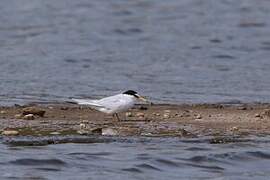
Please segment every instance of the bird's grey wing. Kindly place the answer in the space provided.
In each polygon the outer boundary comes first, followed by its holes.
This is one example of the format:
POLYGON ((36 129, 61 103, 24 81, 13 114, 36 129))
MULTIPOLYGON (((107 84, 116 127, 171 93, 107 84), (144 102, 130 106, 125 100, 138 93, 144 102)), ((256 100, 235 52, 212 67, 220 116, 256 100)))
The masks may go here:
POLYGON ((112 109, 115 107, 121 106, 123 102, 123 99, 121 99, 121 96, 117 95, 113 96, 112 96, 101 99, 97 101, 97 103, 105 107, 112 109))
POLYGON ((82 99, 71 99, 78 104, 83 105, 88 105, 98 107, 105 108, 103 105, 99 104, 96 100, 82 99))

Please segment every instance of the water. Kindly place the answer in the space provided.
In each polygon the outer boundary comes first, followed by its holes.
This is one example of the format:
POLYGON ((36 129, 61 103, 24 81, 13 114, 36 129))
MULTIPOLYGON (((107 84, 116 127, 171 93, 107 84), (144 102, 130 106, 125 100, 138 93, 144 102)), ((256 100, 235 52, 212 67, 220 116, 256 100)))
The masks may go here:
POLYGON ((154 139, 150 140, 137 140, 131 139, 125 142, 94 143, 88 144, 63 144, 44 146, 9 146, 0 144, 0 168, 1 172, 0 177, 2 179, 77 179, 159 179, 185 179, 200 180, 213 179, 217 180, 240 179, 246 180, 251 179, 262 180, 266 180, 270 178, 270 150, 269 137, 267 138, 252 138, 251 140, 236 143, 222 144, 210 144, 205 140, 154 139))
MULTIPOLYGON (((0 105, 24 104, 30 102, 62 102, 70 97, 85 97, 96 98, 118 93, 124 90, 133 89, 150 98, 153 102, 172 103, 257 102, 270 102, 270 27, 270 0, 255 0, 172 0, 168 1, 158 0, 116 0, 112 1, 102 0, 26 0, 22 1, 10 0, 2 0, 0 6, 0 105)), ((269 179, 269 160, 270 152, 268 143, 254 141, 246 143, 237 143, 221 145, 213 145, 206 143, 189 143, 177 140, 160 142, 121 142, 82 144, 65 144, 40 147, 10 147, 0 143, 0 179, 146 179, 269 179)))
POLYGON ((136 90, 158 102, 190 103, 211 102, 270 102, 270 63, 269 59, 270 51, 270 31, 269 24, 270 0, 261 0, 259 4, 253 0, 222 0, 218 1, 210 0, 172 0, 168 1, 158 0, 118 0, 114 1, 100 0, 89 1, 85 0, 26 0, 22 1, 10 0, 3 0, 0 6, 0 19, 1 23, 0 32, 0 104, 24 103, 34 101, 42 102, 61 101, 65 100, 69 97, 86 97, 95 98, 113 94, 128 89, 136 90))

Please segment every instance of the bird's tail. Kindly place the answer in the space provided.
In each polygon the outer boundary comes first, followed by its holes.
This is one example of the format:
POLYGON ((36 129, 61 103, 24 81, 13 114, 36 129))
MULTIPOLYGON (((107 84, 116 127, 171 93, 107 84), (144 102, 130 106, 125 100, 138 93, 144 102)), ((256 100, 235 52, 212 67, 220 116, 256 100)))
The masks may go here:
POLYGON ((95 104, 95 100, 91 100, 81 99, 74 99, 74 97, 70 103, 82 105, 86 105, 98 107, 104 107, 100 105, 96 103, 95 104))

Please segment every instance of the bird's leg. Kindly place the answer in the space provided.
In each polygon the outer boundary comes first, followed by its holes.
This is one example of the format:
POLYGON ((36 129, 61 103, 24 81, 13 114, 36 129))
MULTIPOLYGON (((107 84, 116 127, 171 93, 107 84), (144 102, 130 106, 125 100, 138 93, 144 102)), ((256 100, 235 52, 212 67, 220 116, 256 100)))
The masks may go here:
POLYGON ((120 119, 117 113, 115 113, 115 117, 116 116, 118 121, 120 121, 120 119))

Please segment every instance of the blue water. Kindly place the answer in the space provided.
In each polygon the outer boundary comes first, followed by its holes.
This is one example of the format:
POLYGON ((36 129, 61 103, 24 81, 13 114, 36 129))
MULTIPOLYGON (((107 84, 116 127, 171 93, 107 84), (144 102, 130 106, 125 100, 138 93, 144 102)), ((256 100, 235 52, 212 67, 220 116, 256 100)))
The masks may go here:
POLYGON ((132 138, 124 142, 116 142, 118 141, 103 143, 77 144, 72 143, 43 146, 12 146, 0 144, 0 179, 56 179, 60 180, 73 179, 136 179, 181 179, 204 180, 208 179, 225 180, 233 179, 254 180, 268 180, 270 177, 270 150, 269 137, 263 138, 256 138, 254 137, 249 140, 235 143, 221 144, 209 144, 208 140, 196 139, 191 140, 171 139, 151 139, 145 140, 132 138))
MULTIPOLYGON (((168 1, 158 0, 116 0, 112 1, 102 0, 26 0, 22 1, 10 0, 1 0, 0 7, 0 105, 24 104, 31 102, 45 103, 50 102, 62 102, 71 97, 82 97, 97 98, 121 92, 128 89, 134 89, 154 102, 169 103, 205 103, 226 102, 231 103, 270 102, 270 27, 270 0, 255 0, 172 0, 168 1)), ((142 141, 77 144, 63 144, 44 146, 11 146, 0 143, 0 179, 116 179, 213 179, 217 180, 238 179, 270 180, 270 158, 269 143, 256 138, 252 141, 223 144, 211 144, 207 142, 188 142, 181 140, 156 139, 146 142, 142 141)))
POLYGON ((169 103, 234 102, 270 102, 270 63, 269 59, 270 51, 270 21, 269 17, 270 1, 262 0, 258 3, 253 0, 222 0, 218 1, 210 0, 172 0, 168 1, 156 0, 118 0, 114 1, 98 0, 89 1, 85 0, 26 0, 22 1, 10 0, 3 0, 0 6, 0 19, 1 23, 0 32, 0 104, 28 103, 33 101, 42 102, 60 102, 70 97, 84 97, 97 98, 121 92, 128 89, 133 89, 157 102, 169 103))

